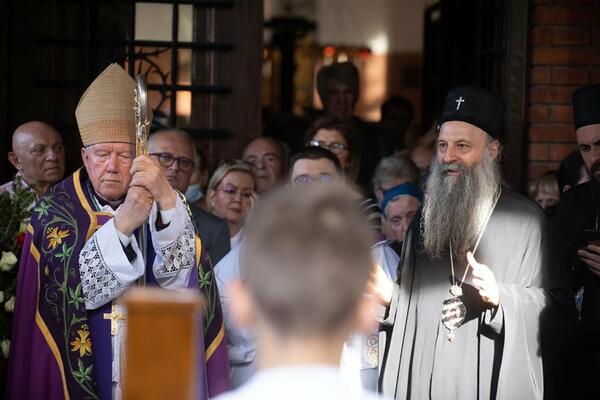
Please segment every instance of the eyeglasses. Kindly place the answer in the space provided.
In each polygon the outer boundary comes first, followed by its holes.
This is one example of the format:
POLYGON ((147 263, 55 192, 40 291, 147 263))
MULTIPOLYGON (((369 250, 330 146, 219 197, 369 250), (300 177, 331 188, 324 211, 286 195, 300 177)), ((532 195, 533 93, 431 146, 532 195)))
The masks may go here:
POLYGON ((159 163, 162 167, 167 168, 171 167, 176 160, 177 160, 179 169, 184 172, 189 172, 194 166, 194 161, 188 158, 184 157, 176 157, 171 154, 166 152, 160 153, 153 153, 148 155, 152 156, 157 157, 159 163))
POLYGON ((333 142, 329 144, 326 143, 322 141, 314 140, 312 140, 308 143, 312 146, 321 147, 327 149, 333 153, 338 154, 345 150, 348 150, 348 146, 343 144, 339 142, 333 142))
POLYGON ((240 189, 236 186, 231 184, 225 184, 223 188, 217 188, 216 190, 221 192, 225 194, 229 197, 233 198, 237 197, 238 193, 241 194, 242 197, 246 199, 250 199, 251 198, 253 194, 253 190, 251 189, 240 189))
POLYGON ((308 175, 300 175, 294 178, 293 183, 296 184, 304 184, 314 182, 318 182, 327 183, 331 182, 335 179, 333 175, 327 174, 322 174, 316 177, 315 177, 308 175))

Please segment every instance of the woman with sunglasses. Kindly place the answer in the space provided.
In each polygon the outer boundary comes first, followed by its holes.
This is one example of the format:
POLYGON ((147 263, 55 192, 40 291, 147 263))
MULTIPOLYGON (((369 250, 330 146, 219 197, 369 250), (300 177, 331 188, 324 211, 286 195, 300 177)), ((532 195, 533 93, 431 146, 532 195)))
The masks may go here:
POLYGON ((251 208, 256 198, 256 181, 251 166, 246 162, 239 160, 229 160, 223 162, 214 172, 209 182, 207 195, 209 210, 215 215, 224 219, 228 222, 232 249, 239 244, 243 233, 243 226, 251 208))

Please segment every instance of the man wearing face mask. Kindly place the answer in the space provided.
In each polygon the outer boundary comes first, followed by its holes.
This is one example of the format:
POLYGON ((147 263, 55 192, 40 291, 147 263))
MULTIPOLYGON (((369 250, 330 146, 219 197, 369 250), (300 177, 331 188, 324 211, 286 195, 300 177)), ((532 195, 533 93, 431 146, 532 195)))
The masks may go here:
POLYGON ((194 145, 194 166, 188 186, 185 192, 185 196, 189 204, 194 204, 206 211, 208 211, 208 206, 205 194, 209 178, 209 172, 206 157, 198 147, 194 145))
MULTIPOLYGON (((162 168, 168 181, 175 190, 184 193, 189 187, 189 181, 194 170, 197 151, 192 138, 187 132, 176 128, 166 128, 151 135, 148 143, 150 156, 158 161, 162 168)), ((226 221, 202 209, 191 202, 190 207, 198 233, 202 241, 203 249, 207 254, 210 264, 214 266, 229 252, 230 248, 229 230, 226 221)))

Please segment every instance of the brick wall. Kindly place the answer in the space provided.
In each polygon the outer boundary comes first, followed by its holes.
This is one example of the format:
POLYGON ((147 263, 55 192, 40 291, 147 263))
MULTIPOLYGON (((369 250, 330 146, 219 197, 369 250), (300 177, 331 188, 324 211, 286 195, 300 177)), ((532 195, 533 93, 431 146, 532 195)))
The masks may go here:
POLYGON ((531 0, 529 46, 529 140, 528 177, 531 181, 550 169, 556 169, 563 158, 576 148, 571 104, 573 91, 579 86, 589 83, 600 83, 600 0, 531 0))

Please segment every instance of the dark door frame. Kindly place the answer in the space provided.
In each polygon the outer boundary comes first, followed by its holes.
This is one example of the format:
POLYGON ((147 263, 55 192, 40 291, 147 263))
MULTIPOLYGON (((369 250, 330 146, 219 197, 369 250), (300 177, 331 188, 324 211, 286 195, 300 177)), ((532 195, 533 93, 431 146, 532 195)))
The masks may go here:
POLYGON ((505 149, 502 163, 504 176, 507 182, 515 189, 524 193, 527 183, 527 167, 528 143, 526 110, 529 99, 527 90, 528 84, 528 1, 510 0, 506 23, 506 50, 504 95, 506 107, 504 145, 505 149))

